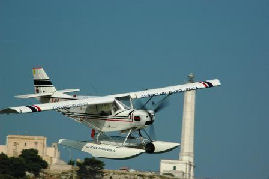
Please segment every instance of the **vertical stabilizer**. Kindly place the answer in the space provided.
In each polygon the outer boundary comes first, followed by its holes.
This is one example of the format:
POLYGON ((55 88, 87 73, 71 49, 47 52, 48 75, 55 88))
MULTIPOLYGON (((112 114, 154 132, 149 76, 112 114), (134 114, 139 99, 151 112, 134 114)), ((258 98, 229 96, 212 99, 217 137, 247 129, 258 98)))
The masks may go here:
POLYGON ((34 85, 34 89, 36 94, 40 93, 44 93, 55 92, 56 90, 56 89, 53 85, 50 79, 42 67, 38 68, 33 68, 34 85))

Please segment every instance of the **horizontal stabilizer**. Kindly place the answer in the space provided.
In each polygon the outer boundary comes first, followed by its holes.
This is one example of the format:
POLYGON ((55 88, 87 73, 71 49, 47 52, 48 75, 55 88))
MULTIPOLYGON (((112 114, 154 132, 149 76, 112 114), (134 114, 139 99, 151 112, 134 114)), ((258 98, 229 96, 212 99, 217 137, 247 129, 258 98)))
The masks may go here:
POLYGON ((28 98, 33 98, 40 97, 49 96, 53 95, 54 92, 49 92, 47 93, 40 93, 32 94, 20 95, 14 96, 17 98, 27 99, 28 98))
POLYGON ((66 89, 62 90, 57 90, 57 92, 64 93, 77 92, 81 91, 79 90, 81 89, 66 89))
MULTIPOLYGON (((80 91, 80 89, 65 89, 63 90, 59 90, 54 92, 38 93, 34 94, 18 95, 14 97, 19 98, 25 99, 29 98, 35 98, 40 97, 51 96, 56 93, 57 94, 65 93, 76 92, 80 91)), ((55 95, 54 97, 56 97, 55 95)), ((59 97, 61 97, 60 95, 59 97)))

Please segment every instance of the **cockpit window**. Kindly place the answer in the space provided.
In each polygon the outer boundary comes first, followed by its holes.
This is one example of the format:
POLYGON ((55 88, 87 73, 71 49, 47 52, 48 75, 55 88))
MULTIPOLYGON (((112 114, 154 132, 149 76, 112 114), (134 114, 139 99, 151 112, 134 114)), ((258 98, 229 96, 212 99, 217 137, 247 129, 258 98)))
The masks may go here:
POLYGON ((115 100, 115 105, 116 105, 118 109, 132 109, 130 107, 125 104, 121 101, 117 100, 115 100))

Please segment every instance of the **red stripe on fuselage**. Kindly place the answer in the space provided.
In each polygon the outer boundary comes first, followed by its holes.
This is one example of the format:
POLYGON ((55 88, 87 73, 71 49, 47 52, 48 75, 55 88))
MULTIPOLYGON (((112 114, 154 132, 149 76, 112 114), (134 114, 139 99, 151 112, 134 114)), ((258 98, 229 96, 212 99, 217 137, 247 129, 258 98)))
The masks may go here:
MULTIPOLYGON (((126 122, 134 122, 132 121, 122 120, 116 119, 112 119, 106 118, 108 119, 89 119, 92 120, 99 120, 112 121, 126 122)), ((128 118, 127 117, 127 119, 128 119, 128 118)))

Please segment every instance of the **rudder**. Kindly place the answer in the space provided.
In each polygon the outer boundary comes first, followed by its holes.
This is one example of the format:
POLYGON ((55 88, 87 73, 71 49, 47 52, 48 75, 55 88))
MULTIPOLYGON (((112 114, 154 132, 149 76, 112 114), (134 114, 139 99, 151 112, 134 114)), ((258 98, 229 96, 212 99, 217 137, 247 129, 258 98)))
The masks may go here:
POLYGON ((42 67, 38 68, 33 68, 34 85, 34 89, 36 94, 42 93, 46 93, 55 92, 56 90, 56 89, 53 85, 50 79, 42 67))

